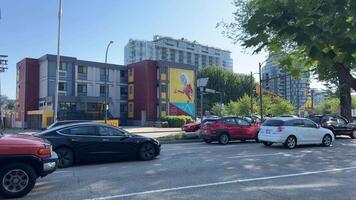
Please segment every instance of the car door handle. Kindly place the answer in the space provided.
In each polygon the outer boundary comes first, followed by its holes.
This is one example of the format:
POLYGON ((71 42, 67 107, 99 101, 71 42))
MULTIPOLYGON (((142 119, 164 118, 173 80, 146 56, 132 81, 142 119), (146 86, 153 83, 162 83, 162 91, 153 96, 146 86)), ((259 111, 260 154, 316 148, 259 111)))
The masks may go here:
POLYGON ((109 142, 111 140, 107 139, 102 139, 103 142, 109 142))

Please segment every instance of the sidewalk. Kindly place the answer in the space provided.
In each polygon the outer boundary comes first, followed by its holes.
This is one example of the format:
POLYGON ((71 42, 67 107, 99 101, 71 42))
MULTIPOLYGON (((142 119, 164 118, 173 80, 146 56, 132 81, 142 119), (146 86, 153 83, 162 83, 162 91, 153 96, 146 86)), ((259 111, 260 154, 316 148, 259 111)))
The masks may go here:
MULTIPOLYGON (((179 128, 166 128, 148 127, 128 126, 123 126, 121 127, 133 134, 141 135, 149 137, 157 138, 162 137, 173 135, 175 135, 180 133, 183 131, 179 128)), ((28 134, 30 135, 34 133, 39 132, 39 130, 23 129, 7 129, 3 132, 6 133, 11 133, 24 134, 28 134)))

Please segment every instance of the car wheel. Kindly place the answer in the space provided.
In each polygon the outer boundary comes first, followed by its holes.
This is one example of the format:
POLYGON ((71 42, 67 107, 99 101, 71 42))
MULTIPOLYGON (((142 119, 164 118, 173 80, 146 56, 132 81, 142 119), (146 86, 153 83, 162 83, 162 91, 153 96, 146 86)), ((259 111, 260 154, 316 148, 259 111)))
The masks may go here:
POLYGON ((13 163, 15 164, 10 164, 4 167, 0 170, 0 196, 2 196, 6 198, 17 198, 22 197, 29 193, 33 188, 36 182, 37 176, 36 172, 33 168, 33 167, 27 164, 21 163, 13 163))
POLYGON ((295 148, 297 144, 297 138, 296 140, 295 136, 289 136, 286 140, 284 144, 286 148, 291 149, 295 148))
POLYGON ((350 137, 353 139, 356 139, 356 129, 353 129, 350 137))
POLYGON ((58 167, 60 168, 64 168, 72 166, 74 163, 74 155, 73 151, 68 148, 60 148, 54 151, 58 154, 58 167))
POLYGON ((225 145, 229 143, 229 138, 228 134, 224 133, 220 134, 220 135, 218 139, 219 143, 225 145))
POLYGON ((150 160, 151 160, 155 157, 156 153, 156 151, 154 145, 150 143, 145 143, 143 144, 142 144, 139 150, 139 157, 140 159, 145 161, 150 160))
POLYGON ((323 138, 322 142, 323 146, 326 146, 327 147, 331 145, 332 141, 332 139, 330 135, 328 134, 329 135, 325 135, 323 138))
POLYGON ((203 139, 205 143, 211 144, 210 143, 213 141, 208 139, 207 139, 203 139))
POLYGON ((264 142, 262 143, 266 146, 270 146, 274 143, 270 142, 264 142))

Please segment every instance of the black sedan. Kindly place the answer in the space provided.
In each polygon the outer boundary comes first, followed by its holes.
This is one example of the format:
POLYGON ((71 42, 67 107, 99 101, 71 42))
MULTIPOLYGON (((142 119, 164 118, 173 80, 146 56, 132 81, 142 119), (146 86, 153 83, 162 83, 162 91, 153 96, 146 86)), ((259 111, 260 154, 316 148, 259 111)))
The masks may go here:
POLYGON ((58 155, 59 159, 59 163, 58 167, 63 168, 68 167, 76 163, 86 161, 92 161, 107 160, 105 161, 117 160, 125 158, 137 158, 143 160, 149 160, 153 159, 160 154, 160 143, 154 139, 142 136, 129 134, 128 132, 123 129, 104 124, 89 122, 84 123, 69 124, 57 127, 34 134, 35 136, 49 140, 52 143, 54 150, 58 155))

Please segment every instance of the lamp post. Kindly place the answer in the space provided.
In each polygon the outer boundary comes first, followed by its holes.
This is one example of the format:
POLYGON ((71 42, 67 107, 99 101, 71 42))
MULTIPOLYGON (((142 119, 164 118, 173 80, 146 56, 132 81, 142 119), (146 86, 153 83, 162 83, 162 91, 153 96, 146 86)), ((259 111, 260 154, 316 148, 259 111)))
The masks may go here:
POLYGON ((208 82, 209 78, 199 78, 197 81, 197 87, 201 88, 200 89, 201 95, 201 102, 200 100, 201 106, 200 104, 201 110, 201 122, 203 119, 204 114, 203 111, 203 102, 204 90, 204 86, 205 88, 208 82))
POLYGON ((107 68, 107 57, 109 48, 112 43, 113 45, 113 41, 110 41, 108 45, 107 44, 105 59, 105 103, 104 101, 105 109, 104 107, 105 111, 105 123, 107 123, 108 113, 108 88, 107 83, 108 79, 107 68))
POLYGON ((263 101, 262 96, 262 74, 261 69, 262 63, 259 63, 259 85, 260 89, 259 93, 260 92, 259 96, 260 106, 260 110, 261 122, 263 122, 263 106, 262 101, 263 103, 262 99, 263 101))
POLYGON ((59 77, 60 57, 60 48, 61 30, 61 25, 62 7, 62 0, 59 0, 58 18, 58 30, 57 47, 57 63, 56 70, 55 85, 56 83, 55 90, 54 107, 54 121, 55 123, 58 119, 58 91, 59 87, 58 83, 59 77))
POLYGON ((261 69, 263 64, 267 62, 268 61, 268 57, 267 59, 262 62, 263 63, 259 62, 259 84, 260 90, 259 99, 260 103, 260 107, 261 123, 263 120, 263 105, 262 101, 263 103, 262 94, 263 91, 262 86, 262 69, 261 69))

